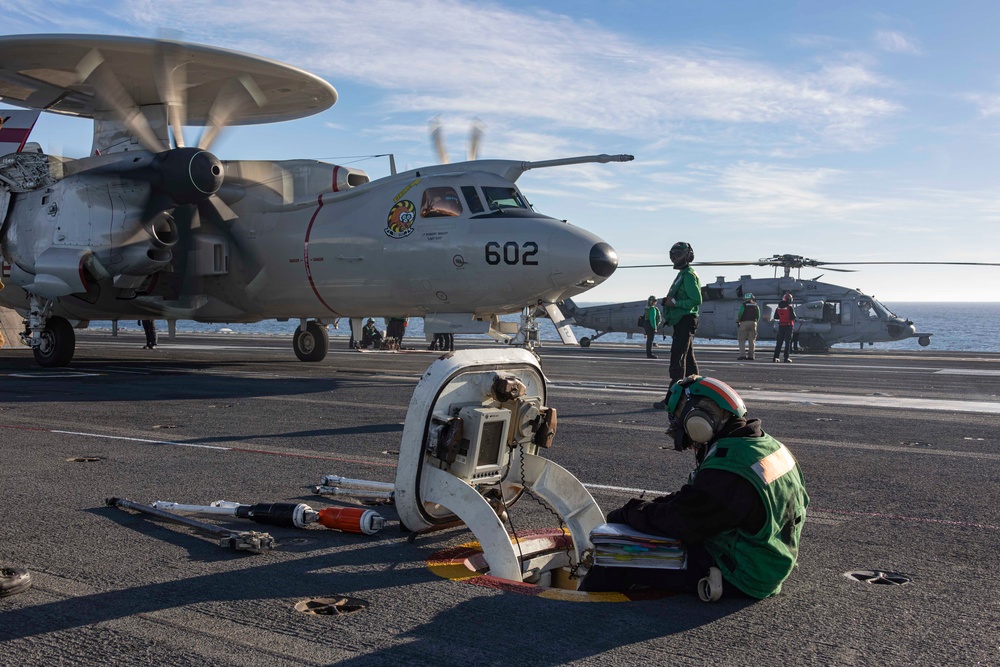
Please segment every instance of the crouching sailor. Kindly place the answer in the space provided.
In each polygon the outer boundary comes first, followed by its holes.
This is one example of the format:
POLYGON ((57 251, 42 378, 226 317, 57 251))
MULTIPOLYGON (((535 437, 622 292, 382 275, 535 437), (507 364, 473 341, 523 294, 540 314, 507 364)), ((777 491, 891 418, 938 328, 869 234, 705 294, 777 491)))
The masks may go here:
POLYGON ((778 593, 795 565, 808 501, 803 477, 795 459, 784 445, 763 431, 759 419, 747 419, 747 410, 741 397, 728 385, 711 377, 689 376, 671 386, 666 405, 677 450, 695 449, 697 466, 681 490, 652 500, 633 499, 607 515, 607 522, 626 524, 636 530, 679 540, 687 550, 687 563, 684 569, 594 565, 581 583, 580 591, 624 591, 642 587, 698 593, 703 600, 714 601, 723 595, 762 599, 778 593))

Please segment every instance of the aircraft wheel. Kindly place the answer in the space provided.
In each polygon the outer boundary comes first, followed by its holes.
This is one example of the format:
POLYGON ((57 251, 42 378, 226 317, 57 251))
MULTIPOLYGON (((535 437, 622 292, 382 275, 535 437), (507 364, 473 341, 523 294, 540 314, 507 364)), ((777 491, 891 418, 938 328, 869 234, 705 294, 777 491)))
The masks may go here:
POLYGON ((307 362, 318 362, 326 357, 329 347, 329 337, 326 329, 314 321, 309 321, 304 332, 297 327, 293 339, 293 347, 298 360, 307 362))
POLYGON ((46 326, 40 334, 41 345, 33 348, 33 353, 37 363, 43 367, 49 368, 62 367, 69 364, 74 354, 75 348, 75 333, 70 323, 64 318, 56 316, 47 319, 46 326))
POLYGON ((918 344, 923 347, 929 346, 930 344, 930 338, 927 336, 922 336, 918 338, 918 344))
POLYGON ((584 337, 580 339, 579 343, 581 347, 585 348, 589 347, 591 343, 591 339, 588 337, 584 337))
POLYGON ((825 353, 829 352, 829 347, 823 337, 816 334, 809 334, 802 342, 802 344, 805 349, 810 352, 825 353))

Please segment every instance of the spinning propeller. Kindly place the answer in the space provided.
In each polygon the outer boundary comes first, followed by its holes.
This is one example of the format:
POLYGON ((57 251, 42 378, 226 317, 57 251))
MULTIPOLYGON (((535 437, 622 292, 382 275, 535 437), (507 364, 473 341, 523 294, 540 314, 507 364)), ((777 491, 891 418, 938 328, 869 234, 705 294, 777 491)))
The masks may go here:
MULTIPOLYGON (((450 160, 444 144, 443 129, 440 117, 436 116, 430 120, 430 137, 441 164, 448 164, 450 160)), ((483 122, 477 118, 474 118, 470 129, 469 146, 467 153, 467 161, 473 161, 477 159, 478 146, 482 138, 484 132, 485 126, 483 122)))
POLYGON ((223 164, 209 149, 226 127, 240 117, 241 112, 258 109, 267 104, 267 98, 250 74, 241 74, 222 81, 206 114, 197 120, 205 126, 194 147, 185 142, 184 127, 189 121, 186 92, 189 88, 183 51, 176 43, 160 40, 155 43, 151 74, 166 114, 169 129, 162 127, 157 131, 97 48, 91 49, 76 67, 78 83, 93 88, 96 108, 122 124, 153 157, 146 159, 112 161, 78 173, 82 175, 116 174, 120 177, 145 182, 151 187, 143 209, 140 227, 129 243, 141 240, 143 230, 153 239, 153 247, 162 250, 171 249, 175 273, 182 277, 176 297, 190 292, 189 256, 194 247, 195 230, 205 221, 213 225, 229 242, 242 259, 251 283, 261 275, 263 262, 237 224, 238 217, 223 199, 226 194, 237 200, 245 187, 263 186, 275 191, 285 201, 291 201, 290 178, 279 165, 264 161, 235 163, 229 174, 223 164))

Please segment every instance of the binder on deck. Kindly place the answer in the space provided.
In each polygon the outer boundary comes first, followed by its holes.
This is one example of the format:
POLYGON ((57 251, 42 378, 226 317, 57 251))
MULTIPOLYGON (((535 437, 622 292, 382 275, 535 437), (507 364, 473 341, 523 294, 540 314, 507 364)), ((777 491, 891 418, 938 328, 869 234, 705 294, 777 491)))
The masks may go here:
POLYGON ((614 523, 605 523, 593 529, 590 536, 594 549, 594 561, 596 565, 608 567, 627 567, 673 569, 685 569, 687 564, 687 553, 681 542, 675 539, 639 531, 626 524, 614 523))

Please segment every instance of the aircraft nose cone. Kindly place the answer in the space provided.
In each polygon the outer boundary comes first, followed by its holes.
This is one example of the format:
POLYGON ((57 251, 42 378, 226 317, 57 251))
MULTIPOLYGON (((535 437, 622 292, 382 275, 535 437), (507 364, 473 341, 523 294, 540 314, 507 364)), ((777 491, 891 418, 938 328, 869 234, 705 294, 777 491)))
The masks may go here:
POLYGON ((603 241, 592 246, 590 253, 590 265, 594 273, 602 278, 606 278, 612 275, 615 271, 618 265, 618 258, 617 254, 611 246, 603 241))

